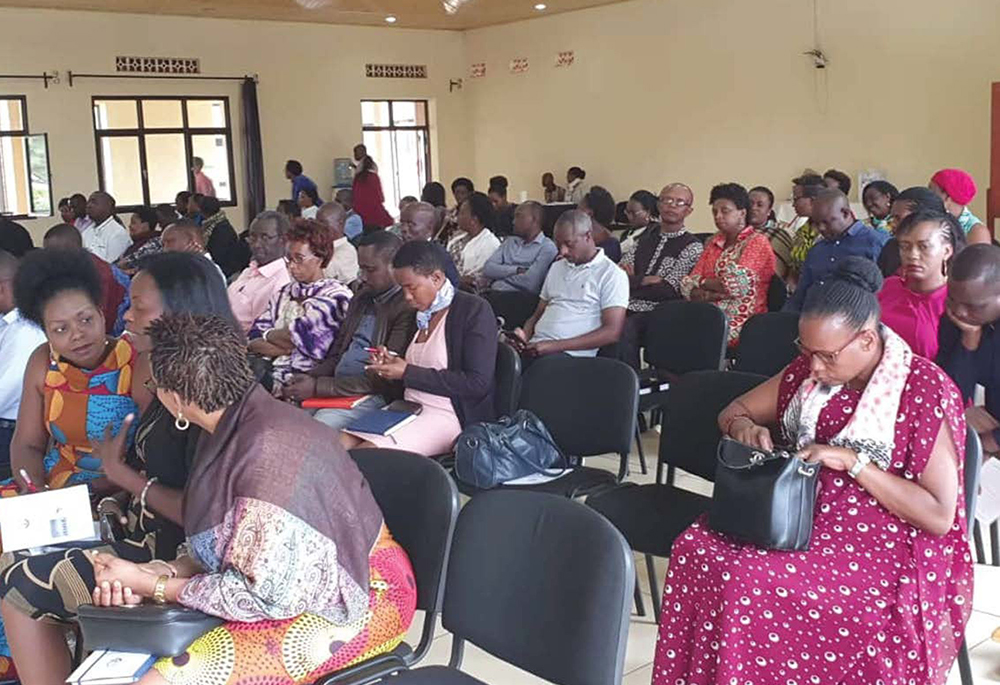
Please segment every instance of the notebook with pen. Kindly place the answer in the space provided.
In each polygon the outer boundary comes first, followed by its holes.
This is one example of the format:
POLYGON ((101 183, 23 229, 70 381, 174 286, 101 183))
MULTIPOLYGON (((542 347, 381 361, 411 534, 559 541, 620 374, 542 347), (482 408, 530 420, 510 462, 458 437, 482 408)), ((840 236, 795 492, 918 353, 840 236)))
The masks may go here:
POLYGON ((382 410, 368 412, 351 423, 346 430, 354 432, 378 435, 387 437, 413 421, 417 416, 422 408, 418 403, 398 401, 391 404, 382 410))

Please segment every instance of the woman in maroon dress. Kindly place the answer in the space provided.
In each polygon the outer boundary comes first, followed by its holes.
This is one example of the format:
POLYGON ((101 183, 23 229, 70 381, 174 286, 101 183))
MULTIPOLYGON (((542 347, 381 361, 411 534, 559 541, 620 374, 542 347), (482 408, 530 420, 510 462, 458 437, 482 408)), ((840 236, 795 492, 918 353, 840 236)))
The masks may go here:
POLYGON ((360 163, 360 167, 353 181, 353 208, 361 217, 364 227, 375 226, 381 228, 385 228, 393 224, 393 219, 384 206, 384 196, 380 180, 371 157, 366 155, 360 163))
POLYGON ((751 684, 844 685, 943 685, 959 648, 971 608, 972 575, 962 483, 965 427, 961 397, 951 380, 931 362, 915 355, 901 338, 879 322, 878 290, 882 279, 875 264, 860 258, 847 258, 832 276, 809 291, 799 324, 801 355, 781 373, 733 402, 719 417, 720 428, 731 437, 763 449, 773 449, 771 426, 808 461, 822 464, 811 545, 806 552, 779 552, 742 544, 710 530, 704 517, 679 536, 673 547, 653 674, 653 685, 751 684))

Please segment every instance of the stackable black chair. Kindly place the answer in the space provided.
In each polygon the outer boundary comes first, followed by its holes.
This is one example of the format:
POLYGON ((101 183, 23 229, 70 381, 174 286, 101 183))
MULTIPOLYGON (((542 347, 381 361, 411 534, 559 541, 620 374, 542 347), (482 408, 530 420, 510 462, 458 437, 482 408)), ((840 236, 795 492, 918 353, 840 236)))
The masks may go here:
POLYGON ((789 295, 786 283, 778 275, 773 275, 769 283, 768 294, 767 299, 769 312, 780 312, 784 306, 787 300, 789 295))
MULTIPOLYGON (((970 533, 974 527, 976 504, 978 497, 979 483, 983 457, 982 446, 978 436, 971 426, 967 426, 966 447, 964 465, 964 482, 966 513, 966 518, 970 533)), ((970 657, 969 655, 967 641, 963 639, 957 659, 959 669, 961 685, 973 685, 970 657)))
POLYGON ((708 510, 711 498, 674 486, 674 467, 714 482, 717 450, 721 434, 717 421, 719 413, 733 400, 766 380, 765 376, 729 371, 705 371, 686 374, 675 382, 667 399, 660 441, 656 483, 644 485, 625 483, 611 490, 587 498, 587 504, 603 514, 624 534, 632 549, 645 555, 655 618, 659 621, 660 605, 658 586, 652 557, 668 557, 675 538, 701 514, 708 510))
POLYGON ((401 685, 479 685, 483 682, 460 671, 466 641, 509 663, 557 685, 617 685, 621 683, 628 632, 634 572, 632 554, 622 536, 607 520, 580 503, 537 493, 501 490, 483 493, 467 504, 459 516, 448 573, 442 620, 444 627, 454 635, 449 666, 429 666, 404 672, 389 681, 401 685))
POLYGON ((736 352, 734 370, 771 376, 778 373, 799 355, 795 342, 798 336, 798 314, 791 312, 770 312, 753 316, 744 324, 736 352))
POLYGON ((439 464, 421 455, 393 449, 355 449, 351 454, 365 478, 384 515, 386 524, 394 538, 406 551, 412 565, 417 585, 417 608, 425 612, 420 640, 416 648, 404 643, 391 652, 337 672, 320 680, 324 685, 343 684, 359 685, 372 682, 414 665, 425 657, 433 641, 435 625, 443 603, 445 575, 452 547, 453 534, 460 507, 457 490, 451 477, 439 464))
POLYGON ((497 417, 508 416, 512 415, 517 407, 520 395, 521 385, 521 358, 517 351, 510 345, 502 341, 498 343, 495 371, 495 404, 497 417))

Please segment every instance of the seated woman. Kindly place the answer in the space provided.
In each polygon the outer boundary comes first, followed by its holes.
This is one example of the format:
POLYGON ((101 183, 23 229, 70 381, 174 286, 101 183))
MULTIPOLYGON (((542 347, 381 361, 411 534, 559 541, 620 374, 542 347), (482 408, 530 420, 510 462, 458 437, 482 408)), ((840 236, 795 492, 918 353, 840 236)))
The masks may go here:
POLYGON ((730 404, 719 417, 719 427, 732 438, 764 450, 773 449, 772 429, 808 462, 821 464, 810 550, 795 553, 769 551, 738 542, 710 530, 704 517, 679 535, 673 546, 654 666, 653 684, 754 682, 759 683, 913 683, 943 685, 958 650, 971 609, 973 577, 962 491, 965 429, 961 395, 950 379, 933 363, 913 354, 904 341, 881 323, 876 295, 882 280, 876 266, 862 257, 847 257, 830 278, 812 287, 805 300, 799 325, 801 355, 777 375, 730 404))
POLYGON ((345 431, 340 440, 346 448, 376 446, 407 450, 428 456, 448 453, 463 427, 473 423, 494 420, 494 380, 497 345, 497 324, 490 306, 481 298, 455 289, 444 275, 444 254, 430 243, 421 241, 405 243, 398 251, 393 261, 395 280, 402 288, 407 301, 416 309, 417 331, 403 358, 390 355, 384 347, 374 353, 370 371, 389 381, 403 380, 405 400, 421 404, 423 408, 417 418, 388 437, 345 431))
POLYGON ((337 445, 337 434, 299 409, 276 400, 254 382, 241 333, 226 318, 183 315, 165 315, 150 325, 152 374, 158 398, 180 425, 197 425, 202 431, 184 500, 184 528, 192 554, 169 563, 138 564, 106 554, 94 555, 96 582, 92 601, 100 605, 134 604, 146 599, 178 603, 228 621, 200 637, 180 657, 161 659, 140 683, 311 683, 363 656, 367 658, 393 650, 405 636, 415 610, 416 586, 408 556, 392 538, 368 485, 348 454, 337 445))
POLYGON ((117 267, 130 276, 137 271, 142 260, 163 250, 160 233, 157 229, 159 218, 157 210, 151 207, 140 207, 133 213, 129 225, 129 232, 132 242, 116 263, 117 267))
POLYGON ((297 202, 302 218, 307 219, 316 219, 320 207, 322 203, 315 188, 303 188, 298 192, 297 202))
POLYGON ((476 191, 464 200, 459 207, 457 218, 459 231, 448 241, 447 249, 453 260, 460 276, 463 288, 474 291, 484 285, 481 273, 487 261, 501 244, 491 228, 494 217, 493 206, 486 194, 476 191))
MULTIPOLYGON (((942 214, 947 212, 944 204, 938 195, 926 187, 918 186, 904 189, 891 204, 889 220, 890 225, 896 227, 900 226, 906 217, 915 213, 928 211, 942 214)), ((902 265, 898 243, 894 235, 884 246, 877 261, 884 278, 897 274, 902 265)))
POLYGON ((791 262, 791 251, 794 239, 793 235, 783 226, 778 224, 773 208, 775 200, 773 192, 765 186, 756 186, 749 191, 750 205, 747 217, 747 223, 760 233, 767 237, 775 255, 775 272, 783 281, 789 273, 791 262))
POLYGON ((792 289, 797 283, 808 252, 820 238, 818 231, 813 226, 811 220, 813 201, 826 187, 824 180, 821 176, 809 171, 793 179, 792 200, 796 218, 784 226, 789 233, 793 235, 788 273, 786 279, 792 289))
POLYGON ((770 281, 775 271, 775 257, 768 238, 747 224, 747 214, 749 207, 749 194, 743 186, 733 183, 716 185, 712 190, 710 197, 714 220, 719 232, 707 241, 701 257, 692 270, 681 282, 681 291, 685 299, 715 303, 726 314, 729 325, 729 343, 731 347, 737 345, 742 327, 751 316, 767 311, 767 298, 770 281))
POLYGON ((639 237, 645 233, 647 229, 657 224, 659 219, 658 198, 650 190, 639 190, 631 195, 625 209, 625 214, 630 227, 625 231, 620 241, 620 248, 623 255, 632 249, 639 237))
POLYGON ((204 233, 206 251, 211 255, 212 259, 220 268, 227 279, 235 274, 239 273, 249 265, 250 257, 249 246, 238 238, 234 228, 229 221, 218 199, 214 197, 196 195, 192 196, 192 200, 203 219, 200 225, 204 233))
POLYGON ((904 339, 915 353, 928 359, 935 359, 938 349, 938 331, 946 306, 948 271, 953 258, 965 245, 965 236, 954 217, 948 214, 929 212, 920 212, 906 217, 898 227, 895 235, 901 256, 902 268, 899 274, 888 277, 878 295, 883 322, 904 339))
POLYGON ((869 215, 867 222, 871 227, 891 234, 895 233, 895 226, 892 221, 891 210, 892 205, 896 200, 899 194, 898 189, 892 184, 884 180, 877 180, 870 183, 863 188, 862 200, 865 208, 869 215))
MULTIPOLYGON (((70 669, 64 637, 65 626, 51 620, 68 621, 75 617, 78 605, 91 603, 91 590, 95 584, 91 555, 97 550, 142 564, 153 559, 172 560, 184 538, 181 514, 183 493, 201 432, 197 427, 181 431, 163 405, 155 398, 139 419, 133 448, 126 451, 125 433, 120 431, 116 437, 96 443, 95 456, 100 457, 107 479, 124 492, 100 501, 98 512, 124 519, 124 538, 112 544, 81 545, 81 548, 34 556, 22 552, 8 553, 0 557, 0 594, 7 630, 16 645, 30 645, 18 651, 16 659, 20 676, 26 682, 45 682, 48 669, 56 669, 64 680, 70 669)), ((184 312, 217 315, 235 323, 224 288, 213 266, 205 260, 187 253, 166 253, 148 258, 131 283, 131 307, 126 314, 127 329, 140 357, 147 363, 151 343, 146 331, 150 323, 166 313, 184 312)))
POLYGON ((620 243, 611 233, 609 228, 614 221, 616 206, 613 196, 603 186, 592 186, 578 204, 578 208, 588 214, 592 218, 594 243, 599 247, 603 249, 606 256, 617 264, 621 260, 622 250, 620 243))
POLYGON ((333 239, 327 227, 314 220, 299 220, 287 234, 286 261, 292 282, 282 287, 251 327, 248 335, 250 352, 272 359, 272 376, 276 395, 293 373, 306 373, 325 358, 340 328, 352 296, 351 291, 338 281, 326 278, 324 272, 333 254, 333 239))
POLYGON ((989 228, 969 210, 967 205, 973 200, 977 192, 976 183, 970 174, 960 169, 942 169, 935 173, 928 184, 928 188, 935 192, 943 201, 948 212, 956 217, 966 236, 967 244, 984 243, 988 244, 993 240, 989 228))

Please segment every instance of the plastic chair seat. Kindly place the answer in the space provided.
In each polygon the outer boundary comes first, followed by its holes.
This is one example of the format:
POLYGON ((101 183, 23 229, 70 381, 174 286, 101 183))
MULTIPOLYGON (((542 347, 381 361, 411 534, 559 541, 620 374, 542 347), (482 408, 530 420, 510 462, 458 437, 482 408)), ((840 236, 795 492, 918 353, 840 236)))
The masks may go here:
POLYGON ((634 551, 668 558, 674 539, 699 516, 708 511, 712 498, 668 485, 654 484, 640 485, 626 484, 588 498, 585 503, 607 517, 624 536, 634 551))
POLYGON ((486 685, 485 683, 456 669, 445 666, 428 666, 423 668, 413 670, 402 673, 392 679, 392 683, 409 683, 417 685, 486 685))

